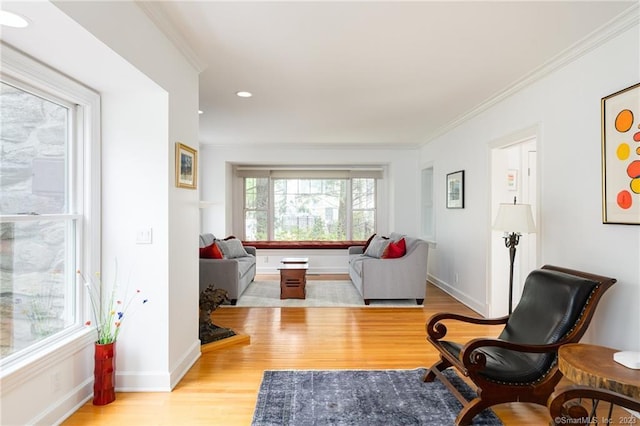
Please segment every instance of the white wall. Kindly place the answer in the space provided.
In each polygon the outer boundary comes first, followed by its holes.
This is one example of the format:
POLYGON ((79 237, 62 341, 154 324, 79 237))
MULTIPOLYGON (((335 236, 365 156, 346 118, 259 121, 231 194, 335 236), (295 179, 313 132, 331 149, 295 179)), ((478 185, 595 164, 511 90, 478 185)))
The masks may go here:
MULTIPOLYGON (((236 225, 232 220, 232 180, 231 165, 239 163, 248 164, 289 165, 338 165, 383 164, 388 168, 384 188, 378 188, 387 194, 389 202, 386 214, 378 223, 378 232, 385 233, 394 231, 418 236, 419 228, 419 196, 420 174, 417 151, 410 149, 395 149, 364 147, 360 148, 300 147, 262 147, 240 148, 224 146, 203 145, 201 151, 201 200, 212 201, 214 205, 202 210, 202 230, 220 237, 233 234, 236 225)), ((310 273, 347 273, 346 251, 323 250, 304 253, 310 256, 310 273)), ((276 267, 281 256, 297 254, 280 250, 273 252, 258 249, 257 273, 277 273, 276 267), (269 261, 265 261, 264 256, 270 256, 269 261)))
MULTIPOLYGON (((150 302, 125 324, 118 341, 116 386, 118 390, 171 390, 200 354, 200 343, 198 339, 198 191, 177 189, 174 184, 174 142, 180 141, 198 149, 198 74, 133 2, 74 2, 53 4, 46 2, 17 2, 10 7, 30 19, 33 25, 21 32, 3 31, 3 40, 98 91, 102 97, 102 272, 106 280, 114 275, 114 258, 118 259, 122 279, 131 271, 131 285, 141 288, 150 302), (153 244, 137 245, 135 239, 137 229, 153 228, 153 244)), ((52 424, 67 416, 91 396, 93 375, 93 343, 85 338, 63 346, 50 356, 39 360, 38 365, 44 365, 44 374, 26 376, 7 393, 3 379, 2 404, 2 424, 52 424), (60 377, 59 383, 53 384, 52 373, 60 377)))
MULTIPOLYGON (((116 235, 128 224, 154 228, 155 248, 146 254, 138 253, 138 261, 157 298, 145 326, 123 337, 122 346, 132 349, 120 374, 119 388, 135 390, 170 390, 200 354, 198 335, 198 191, 175 188, 174 143, 180 141, 198 150, 198 74, 167 38, 154 26, 142 10, 131 2, 59 2, 60 8, 169 93, 160 103, 165 107, 154 116, 148 109, 131 109, 131 116, 135 121, 138 115, 149 114, 147 143, 139 142, 138 169, 133 168, 132 175, 113 185, 114 191, 103 195, 103 209, 109 199, 124 210, 142 211, 137 221, 132 221, 129 213, 110 221, 106 212, 103 216, 103 246, 108 249, 107 235, 116 235), (125 204, 118 200, 120 191, 135 193, 135 199, 125 204), (157 228, 151 222, 155 216, 161 216, 157 228), (135 33, 126 31, 121 28, 135 28, 135 33), (132 370, 127 370, 128 363, 133 363, 132 370), (144 184, 136 188, 132 182, 144 184), (157 333, 148 333, 153 328, 157 333)), ((104 268, 108 268, 109 254, 117 255, 136 243, 131 239, 117 247, 113 253, 103 252, 104 268)), ((122 173, 121 165, 114 161, 110 170, 114 173, 122 173)), ((130 145, 122 139, 119 144, 124 151, 130 145)), ((154 102, 159 98, 146 100, 154 102)))
POLYGON ((600 344, 628 350, 640 350, 640 226, 602 225, 601 210, 600 98, 637 83, 640 79, 640 37, 637 18, 631 27, 570 63, 512 95, 424 146, 421 154, 422 162, 434 162, 435 188, 444 188, 445 173, 461 169, 466 169, 467 197, 464 210, 447 210, 444 206, 444 191, 436 191, 436 224, 437 249, 431 251, 430 274, 434 280, 482 312, 486 312, 489 240, 491 236, 490 176, 489 163, 491 142, 523 129, 539 126, 540 132, 538 140, 539 208, 538 238, 540 246, 540 264, 553 264, 614 277, 619 281, 605 296, 599 306, 586 339, 600 344))

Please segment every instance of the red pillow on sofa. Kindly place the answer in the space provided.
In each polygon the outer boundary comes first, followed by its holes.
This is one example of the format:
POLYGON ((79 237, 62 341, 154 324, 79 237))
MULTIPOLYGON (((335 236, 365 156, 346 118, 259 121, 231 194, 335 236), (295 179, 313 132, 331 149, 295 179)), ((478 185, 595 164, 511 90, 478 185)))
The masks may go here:
POLYGON ((200 248, 200 258, 220 259, 224 258, 222 253, 216 243, 214 241, 214 243, 206 247, 202 248, 200 248))
POLYGON ((384 252, 381 258, 387 259, 396 258, 400 258, 406 254, 406 243, 404 237, 399 240, 394 242, 394 241, 390 242, 384 252))

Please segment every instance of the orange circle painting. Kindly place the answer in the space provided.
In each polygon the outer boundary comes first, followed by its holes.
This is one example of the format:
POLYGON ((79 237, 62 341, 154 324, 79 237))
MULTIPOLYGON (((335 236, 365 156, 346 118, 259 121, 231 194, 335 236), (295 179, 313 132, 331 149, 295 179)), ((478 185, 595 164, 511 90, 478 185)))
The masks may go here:
POLYGON ((615 120, 615 127, 619 132, 623 133, 628 131, 632 126, 634 117, 632 110, 624 109, 618 114, 615 120))

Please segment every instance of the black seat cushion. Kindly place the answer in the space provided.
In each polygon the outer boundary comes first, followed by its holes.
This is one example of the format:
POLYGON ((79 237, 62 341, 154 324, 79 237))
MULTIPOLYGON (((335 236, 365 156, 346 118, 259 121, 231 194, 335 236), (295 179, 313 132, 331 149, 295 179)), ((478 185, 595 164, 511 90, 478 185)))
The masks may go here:
MULTIPOLYGON (((536 345, 556 343, 568 333, 579 319, 593 291, 598 286, 597 282, 556 271, 541 269, 530 273, 526 280, 521 299, 498 338, 515 343, 536 345)), ((542 378, 555 362, 557 353, 524 353, 496 347, 481 348, 487 359, 486 368, 478 373, 490 380, 508 383, 530 383, 542 378)), ((448 351, 458 357, 462 346, 452 342, 441 342, 448 351)))

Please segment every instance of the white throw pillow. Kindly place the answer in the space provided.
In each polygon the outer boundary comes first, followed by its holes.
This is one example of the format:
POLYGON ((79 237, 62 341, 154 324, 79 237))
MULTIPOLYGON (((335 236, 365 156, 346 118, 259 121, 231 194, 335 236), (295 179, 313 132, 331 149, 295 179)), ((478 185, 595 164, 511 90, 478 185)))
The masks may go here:
POLYGON ((386 248, 391 241, 390 239, 380 236, 376 235, 370 243, 366 250, 364 254, 367 256, 377 258, 381 258, 386 248))
POLYGON ((216 243, 222 252, 225 258, 230 259, 249 256, 244 248, 241 241, 237 239, 230 239, 228 240, 217 240, 216 243))

